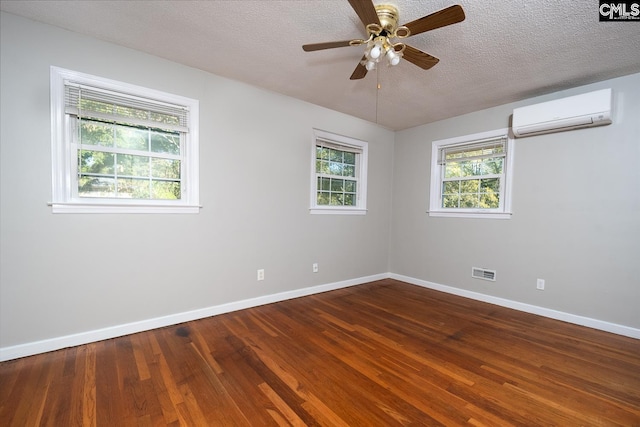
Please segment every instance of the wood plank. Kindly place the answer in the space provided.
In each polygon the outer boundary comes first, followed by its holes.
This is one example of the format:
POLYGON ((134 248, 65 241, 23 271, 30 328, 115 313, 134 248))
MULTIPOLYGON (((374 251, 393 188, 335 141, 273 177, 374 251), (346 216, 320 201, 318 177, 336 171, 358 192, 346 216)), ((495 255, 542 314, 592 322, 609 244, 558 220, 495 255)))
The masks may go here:
POLYGON ((95 344, 90 344, 86 346, 86 350, 85 360, 82 399, 82 426, 95 426, 97 422, 96 415, 97 402, 96 397, 96 363, 95 344))

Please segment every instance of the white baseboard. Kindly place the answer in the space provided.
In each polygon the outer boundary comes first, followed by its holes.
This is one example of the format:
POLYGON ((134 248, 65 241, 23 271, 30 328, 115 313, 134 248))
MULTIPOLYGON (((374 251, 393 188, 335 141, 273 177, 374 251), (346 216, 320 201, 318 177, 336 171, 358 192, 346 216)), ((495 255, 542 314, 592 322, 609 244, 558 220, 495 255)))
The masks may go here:
POLYGON ((56 350, 103 340, 177 324, 253 307, 315 294, 357 285, 387 278, 390 276, 387 272, 375 275, 283 292, 199 309, 105 328, 33 342, 8 347, 0 348, 0 362, 56 350))
POLYGON ((497 305, 554 319, 592 328, 616 334, 633 338, 640 339, 640 329, 612 323, 596 319, 581 316, 555 310, 483 294, 449 286, 439 284, 393 273, 389 273, 390 278, 431 289, 472 299, 497 305))
POLYGON ((633 338, 640 339, 640 329, 612 323, 501 298, 392 273, 382 273, 375 275, 321 285, 253 298, 155 318, 64 336, 7 347, 0 348, 0 362, 42 353, 117 337, 213 316, 244 309, 339 289, 383 279, 390 278, 427 288, 542 316, 633 338))

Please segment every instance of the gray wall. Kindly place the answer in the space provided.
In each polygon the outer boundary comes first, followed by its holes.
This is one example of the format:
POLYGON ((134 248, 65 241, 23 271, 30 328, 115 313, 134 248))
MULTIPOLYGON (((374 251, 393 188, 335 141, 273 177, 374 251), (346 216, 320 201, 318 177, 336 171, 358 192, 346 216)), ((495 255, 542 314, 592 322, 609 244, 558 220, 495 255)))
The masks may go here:
POLYGON ((8 347, 247 299, 387 272, 394 133, 361 120, 128 49, 3 13, 1 24, 1 148, 0 348, 8 347), (53 214, 47 204, 51 199, 49 67, 53 65, 198 99, 200 103, 200 199, 203 208, 198 215, 53 214), (309 204, 312 127, 369 141, 368 215, 364 216, 309 215, 309 204), (256 269, 265 268, 266 281, 256 282, 256 269), (319 262, 320 272, 313 275, 311 265, 319 262))
POLYGON ((640 73, 481 111, 396 133, 394 160, 393 213, 390 254, 390 272, 429 282, 631 327, 640 328, 640 73), (615 109, 613 125, 517 139, 515 143, 515 166, 512 220, 499 220, 428 217, 431 141, 510 126, 512 108, 609 87, 613 88, 615 109), (470 278, 472 266, 496 269, 497 282, 489 282, 470 278), (546 279, 546 291, 537 291, 536 278, 546 279))

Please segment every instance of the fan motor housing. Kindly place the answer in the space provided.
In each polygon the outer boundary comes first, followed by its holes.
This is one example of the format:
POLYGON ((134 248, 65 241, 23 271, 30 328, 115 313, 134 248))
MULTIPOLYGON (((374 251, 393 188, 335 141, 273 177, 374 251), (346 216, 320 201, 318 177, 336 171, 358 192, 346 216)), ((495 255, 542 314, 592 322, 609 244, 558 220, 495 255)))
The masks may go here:
POLYGON ((399 17, 398 9, 395 6, 386 4, 375 5, 376 12, 379 18, 382 29, 391 34, 393 34, 397 28, 399 17))

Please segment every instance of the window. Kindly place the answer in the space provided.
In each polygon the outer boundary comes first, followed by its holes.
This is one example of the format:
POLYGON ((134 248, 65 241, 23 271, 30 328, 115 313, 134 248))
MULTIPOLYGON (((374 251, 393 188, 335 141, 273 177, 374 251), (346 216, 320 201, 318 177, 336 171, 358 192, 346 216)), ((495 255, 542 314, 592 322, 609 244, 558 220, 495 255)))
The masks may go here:
POLYGON ((510 219, 511 211, 510 195, 511 189, 511 171, 513 163, 513 140, 509 138, 507 128, 483 133, 432 142, 430 209, 429 216, 443 216, 510 219))
POLYGON ((112 212, 142 213, 161 212, 174 213, 183 212, 198 213, 198 131, 199 102, 195 100, 63 69, 52 66, 51 75, 53 198, 51 205, 53 212, 99 213, 112 212))
POLYGON ((366 214, 366 177, 368 144, 363 141, 314 129, 312 152, 311 205, 310 212, 316 214, 366 214))

